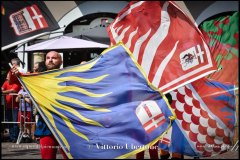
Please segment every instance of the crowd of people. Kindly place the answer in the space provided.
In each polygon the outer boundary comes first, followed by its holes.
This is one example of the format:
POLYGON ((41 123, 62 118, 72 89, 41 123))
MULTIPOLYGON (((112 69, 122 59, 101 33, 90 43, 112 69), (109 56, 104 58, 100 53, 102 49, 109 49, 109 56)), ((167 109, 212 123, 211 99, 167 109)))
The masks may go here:
MULTIPOLYGON (((21 85, 16 76, 12 76, 12 74, 10 70, 7 74, 6 79, 1 88, 3 96, 4 94, 5 96, 5 111, 6 121, 10 122, 14 122, 9 124, 8 125, 9 133, 9 137, 8 141, 10 141, 14 143, 17 141, 19 132, 19 127, 17 123, 18 118, 19 104, 16 100, 18 93, 21 89, 21 85)), ((11 64, 12 66, 18 68, 21 72, 25 72, 23 70, 19 68, 20 66, 20 60, 16 58, 15 58, 11 60, 11 64)))
MULTIPOLYGON (((5 98, 4 97, 5 103, 5 113, 4 117, 5 117, 4 121, 6 122, 5 128, 8 128, 9 132, 9 138, 7 139, 3 139, 3 141, 6 141, 16 143, 18 139, 22 141, 19 142, 26 142, 26 143, 34 141, 37 142, 37 138, 33 136, 33 132, 35 131, 34 116, 33 111, 35 107, 32 104, 32 102, 28 94, 21 85, 16 76, 10 70, 7 74, 6 79, 1 88, 2 93, 5 98), (24 133, 21 135, 19 134, 24 133)), ((15 58, 11 60, 11 65, 19 70, 19 72, 23 73, 27 73, 25 70, 20 67, 20 59, 16 58, 15 58)), ((44 62, 36 62, 35 64, 32 72, 37 72, 44 71, 40 68, 46 68, 44 62)))
POLYGON ((32 71, 28 73, 23 70, 20 66, 20 60, 17 58, 12 59, 11 62, 12 68, 7 74, 6 80, 1 88, 2 93, 5 97, 6 115, 5 121, 9 122, 6 127, 9 129, 9 138, 7 141, 11 142, 16 143, 19 137, 21 129, 23 133, 22 140, 25 142, 30 142, 34 139, 39 139, 40 148, 40 152, 43 159, 56 159, 57 150, 60 149, 60 153, 62 154, 64 159, 68 159, 66 155, 59 145, 57 141, 47 126, 45 122, 42 118, 38 113, 32 102, 28 94, 21 85, 17 78, 17 74, 28 74, 41 72, 54 69, 59 69, 62 63, 62 58, 59 52, 51 51, 46 54, 46 62, 36 62, 32 71), (32 123, 35 115, 36 123, 35 125, 31 125, 31 121, 32 123), (34 134, 31 134, 32 128, 31 126, 35 126, 33 130, 34 130, 34 134))

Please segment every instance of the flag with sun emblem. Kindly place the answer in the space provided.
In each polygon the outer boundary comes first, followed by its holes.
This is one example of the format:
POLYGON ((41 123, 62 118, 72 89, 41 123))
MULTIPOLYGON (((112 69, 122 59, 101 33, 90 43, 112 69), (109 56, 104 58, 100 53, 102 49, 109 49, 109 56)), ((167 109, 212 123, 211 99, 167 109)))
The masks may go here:
POLYGON ((58 70, 54 70, 34 75, 24 75, 19 78, 25 88, 29 93, 40 113, 69 158, 79 159, 84 158, 126 158, 148 148, 150 146, 157 142, 171 125, 171 121, 176 118, 170 107, 165 96, 158 91, 147 79, 142 69, 137 63, 128 49, 121 43, 120 43, 103 52, 99 57, 85 64, 73 66, 58 70))

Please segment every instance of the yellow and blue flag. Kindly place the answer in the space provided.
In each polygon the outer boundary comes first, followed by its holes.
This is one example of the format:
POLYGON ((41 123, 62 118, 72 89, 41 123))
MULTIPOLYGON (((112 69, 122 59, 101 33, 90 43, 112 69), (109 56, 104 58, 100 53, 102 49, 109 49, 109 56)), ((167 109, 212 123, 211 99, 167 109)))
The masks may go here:
POLYGON ((148 148, 158 141, 168 129, 175 118, 175 114, 172 111, 164 95, 148 81, 142 69, 138 64, 128 49, 121 43, 119 43, 103 52, 99 57, 85 64, 68 67, 58 70, 53 70, 34 75, 24 75, 19 78, 25 88, 29 93, 40 113, 69 158, 126 158, 148 148))

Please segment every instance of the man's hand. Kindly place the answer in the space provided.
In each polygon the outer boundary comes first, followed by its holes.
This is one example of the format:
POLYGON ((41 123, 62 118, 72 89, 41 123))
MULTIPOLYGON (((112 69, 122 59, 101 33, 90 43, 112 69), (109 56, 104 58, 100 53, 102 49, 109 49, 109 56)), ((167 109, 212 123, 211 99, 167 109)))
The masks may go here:
POLYGON ((12 75, 17 75, 15 76, 20 75, 21 75, 21 74, 16 66, 13 66, 11 69, 11 71, 12 75))
POLYGON ((22 94, 18 94, 19 99, 20 98, 23 97, 22 94))

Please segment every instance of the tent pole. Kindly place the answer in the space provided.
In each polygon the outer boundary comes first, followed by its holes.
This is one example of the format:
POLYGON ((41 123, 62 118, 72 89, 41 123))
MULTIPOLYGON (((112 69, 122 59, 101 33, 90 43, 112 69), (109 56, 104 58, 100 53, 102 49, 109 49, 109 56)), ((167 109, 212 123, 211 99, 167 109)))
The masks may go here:
POLYGON ((22 64, 24 69, 25 65, 25 46, 26 42, 23 46, 23 63, 22 64))

